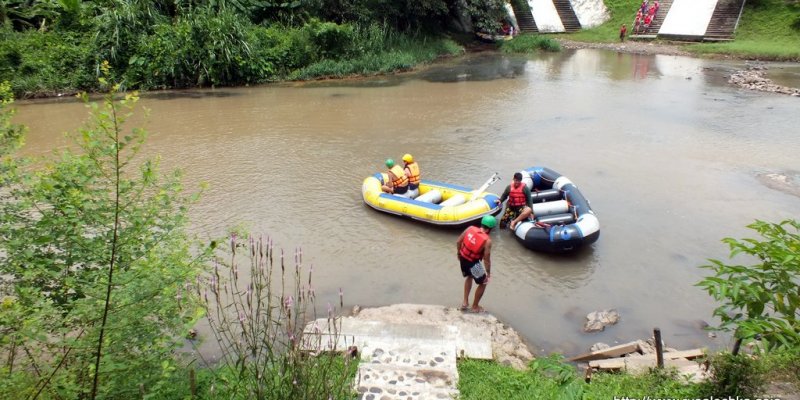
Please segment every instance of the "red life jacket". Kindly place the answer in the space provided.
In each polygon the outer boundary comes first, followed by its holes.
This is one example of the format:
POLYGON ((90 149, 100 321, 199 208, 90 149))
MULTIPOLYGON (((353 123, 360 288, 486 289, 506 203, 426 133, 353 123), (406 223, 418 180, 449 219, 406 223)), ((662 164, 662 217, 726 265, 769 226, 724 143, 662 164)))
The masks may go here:
POLYGON ((526 205, 527 202, 525 196, 524 191, 525 183, 520 183, 518 187, 514 189, 514 184, 510 185, 510 189, 508 199, 508 206, 513 207, 518 207, 526 205))
POLYGON ((480 228, 471 225, 467 230, 461 244, 461 248, 458 250, 461 257, 469 261, 476 261, 482 259, 483 255, 483 247, 489 236, 480 228))

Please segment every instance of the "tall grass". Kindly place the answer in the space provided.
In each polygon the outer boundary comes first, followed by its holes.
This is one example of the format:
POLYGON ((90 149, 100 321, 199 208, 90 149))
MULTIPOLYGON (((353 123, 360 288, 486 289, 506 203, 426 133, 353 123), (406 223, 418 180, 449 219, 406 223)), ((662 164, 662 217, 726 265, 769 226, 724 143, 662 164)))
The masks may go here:
MULTIPOLYGON (((315 292, 312 283, 313 268, 304 268, 301 249, 297 249, 290 257, 274 247, 271 239, 262 237, 241 239, 233 233, 230 238, 230 247, 217 260, 207 280, 198 284, 198 293, 203 300, 210 329, 222 352, 222 361, 213 380, 218 386, 217 391, 225 398, 258 399, 348 399, 353 397, 352 384, 357 364, 348 356, 330 355, 327 350, 336 348, 338 336, 330 337, 322 334, 323 327, 316 327, 315 292), (310 320, 314 321, 314 331, 305 331, 306 323, 310 320), (294 266, 288 262, 291 256, 294 266)), ((327 331, 338 332, 342 323, 336 315, 337 307, 328 303, 327 331)), ((341 290, 338 311, 343 304, 341 290)))
POLYGON ((356 75, 364 75, 379 74, 409 70, 420 64, 428 63, 440 57, 462 54, 464 49, 452 40, 443 38, 433 38, 417 35, 401 34, 377 25, 371 25, 366 27, 360 27, 355 30, 354 45, 357 49, 358 55, 350 59, 324 59, 294 71, 289 75, 289 79, 339 78, 356 75))
POLYGON ((508 53, 530 53, 539 50, 557 52, 561 50, 560 44, 552 38, 544 35, 526 34, 522 34, 509 41, 502 42, 500 47, 501 51, 508 53))

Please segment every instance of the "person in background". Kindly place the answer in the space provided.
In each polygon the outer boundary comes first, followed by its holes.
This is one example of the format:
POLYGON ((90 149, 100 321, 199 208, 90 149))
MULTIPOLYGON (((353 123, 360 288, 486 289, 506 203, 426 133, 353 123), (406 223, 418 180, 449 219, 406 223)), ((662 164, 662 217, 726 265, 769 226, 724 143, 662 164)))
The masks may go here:
POLYGON ((639 10, 635 18, 634 27, 634 33, 637 34, 639 33, 643 16, 641 10, 639 10))
POLYGON ((624 42, 627 30, 626 26, 627 25, 623 24, 620 29, 619 37, 621 42, 624 42))
POLYGON ((491 277, 491 248, 492 242, 489 236, 490 232, 498 224, 494 216, 487 215, 482 218, 480 227, 470 226, 460 235, 457 241, 457 253, 462 274, 465 278, 463 300, 460 310, 464 311, 469 310, 476 313, 485 311, 479 304, 491 277), (471 307, 468 302, 473 280, 478 284, 471 307))
POLYGON ((405 154, 402 158, 404 162, 404 171, 409 181, 409 198, 415 198, 419 195, 420 173, 420 169, 418 163, 414 161, 413 155, 409 154, 405 154))
POLYGON ((501 205, 504 201, 508 200, 505 211, 500 222, 501 229, 508 225, 513 231, 519 222, 524 221, 532 215, 532 202, 530 189, 522 181, 522 174, 518 172, 513 175, 513 179, 511 184, 507 186, 504 192, 498 202, 501 205))
POLYGON ((400 196, 401 197, 408 197, 409 180, 402 168, 398 165, 396 165, 393 159, 387 159, 385 163, 386 167, 389 169, 388 174, 389 180, 381 187, 384 192, 400 196))

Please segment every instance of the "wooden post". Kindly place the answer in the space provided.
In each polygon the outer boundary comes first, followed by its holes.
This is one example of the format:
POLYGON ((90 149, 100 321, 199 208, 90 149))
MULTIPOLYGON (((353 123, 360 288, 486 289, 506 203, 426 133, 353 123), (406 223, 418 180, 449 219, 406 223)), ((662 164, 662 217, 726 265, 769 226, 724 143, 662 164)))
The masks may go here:
POLYGON ((736 356, 739 353, 742 342, 742 340, 741 338, 737 338, 734 344, 732 351, 732 355, 736 356))
POLYGON ((139 386, 139 392, 142 399, 144 399, 145 395, 146 395, 145 388, 143 383, 140 383, 139 386))
POLYGON ((663 348, 660 328, 656 327, 654 330, 654 337, 656 350, 657 366, 660 370, 664 367, 663 348))
POLYGON ((190 387, 191 399, 195 399, 197 398, 197 394, 196 381, 195 372, 194 368, 190 368, 189 373, 190 387))

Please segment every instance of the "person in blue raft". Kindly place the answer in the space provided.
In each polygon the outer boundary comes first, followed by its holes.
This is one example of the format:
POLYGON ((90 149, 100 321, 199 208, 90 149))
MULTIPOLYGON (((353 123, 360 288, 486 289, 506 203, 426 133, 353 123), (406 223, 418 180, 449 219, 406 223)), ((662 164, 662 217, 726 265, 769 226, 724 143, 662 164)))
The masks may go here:
POLYGON ((506 209, 500 221, 501 230, 507 226, 513 231, 519 222, 527 220, 532 214, 532 208, 531 191, 522 181, 522 173, 516 172, 513 176, 512 183, 507 186, 497 204, 501 204, 507 200, 506 209))
POLYGON ((460 235, 457 241, 458 257, 460 264, 462 275, 465 279, 463 300, 460 310, 465 311, 469 310, 476 314, 485 311, 479 304, 491 277, 491 247, 492 243, 489 233, 498 224, 494 216, 487 215, 482 218, 480 227, 470 226, 460 235), (469 305, 469 296, 473 281, 478 284, 471 307, 469 305))

